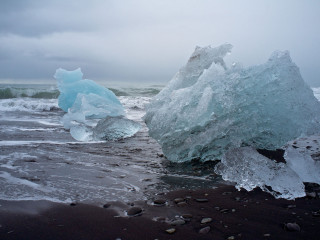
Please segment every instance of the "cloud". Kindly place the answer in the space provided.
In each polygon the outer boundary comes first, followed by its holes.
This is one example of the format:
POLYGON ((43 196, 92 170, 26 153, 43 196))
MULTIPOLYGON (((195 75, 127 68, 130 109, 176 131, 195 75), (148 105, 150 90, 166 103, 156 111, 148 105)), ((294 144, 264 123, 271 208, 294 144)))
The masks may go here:
POLYGON ((233 43, 234 47, 232 55, 228 57, 227 62, 240 61, 246 66, 265 62, 273 50, 290 50, 293 60, 298 64, 305 79, 311 84, 320 86, 320 69, 317 63, 320 49, 317 45, 320 39, 320 30, 315 26, 320 20, 319 12, 320 2, 316 1, 305 2, 293 0, 278 1, 274 0, 257 1, 251 0, 240 1, 188 0, 154 0, 120 1, 110 0, 106 1, 98 0, 87 1, 81 0, 56 0, 48 1, 26 0, 3 0, 0 4, 0 78, 50 79, 57 67, 72 68, 82 67, 84 74, 91 79, 140 82, 142 81, 167 82, 186 61, 196 45, 204 46, 210 44, 214 46, 227 42, 233 43))

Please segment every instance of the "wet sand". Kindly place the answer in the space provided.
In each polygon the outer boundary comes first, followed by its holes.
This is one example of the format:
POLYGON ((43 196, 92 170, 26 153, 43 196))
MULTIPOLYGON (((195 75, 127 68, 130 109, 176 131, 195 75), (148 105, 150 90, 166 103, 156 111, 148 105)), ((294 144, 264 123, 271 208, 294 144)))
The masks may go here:
POLYGON ((259 190, 249 192, 236 190, 233 186, 222 185, 215 189, 185 190, 172 191, 166 194, 160 193, 147 201, 139 201, 131 203, 111 202, 106 202, 106 206, 95 206, 75 203, 71 205, 54 203, 42 201, 26 201, 14 202, 0 201, 0 239, 103 239, 221 239, 319 239, 320 229, 320 208, 319 189, 315 188, 316 197, 311 196, 290 201, 281 199, 277 200, 270 195, 259 190), (141 208, 142 212, 136 216, 131 217, 126 214, 132 207, 141 208), (296 223, 291 230, 286 228, 286 223, 296 223), (172 234, 165 231, 172 228, 176 229, 172 234), (154 204, 154 200, 158 200, 159 205, 154 204))

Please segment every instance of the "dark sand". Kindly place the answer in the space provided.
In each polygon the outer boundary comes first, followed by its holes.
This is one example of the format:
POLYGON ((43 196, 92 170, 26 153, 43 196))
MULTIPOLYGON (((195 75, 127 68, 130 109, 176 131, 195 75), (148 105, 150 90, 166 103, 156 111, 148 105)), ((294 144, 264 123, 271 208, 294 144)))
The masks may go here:
POLYGON ((33 239, 118 239, 218 239, 320 239, 320 200, 318 196, 301 198, 294 201, 282 200, 276 200, 270 195, 259 190, 251 192, 242 191, 238 192, 233 186, 222 185, 216 189, 207 189, 192 191, 186 190, 174 191, 164 195, 160 194, 147 202, 123 203, 111 203, 110 207, 94 206, 79 204, 73 206, 42 201, 36 202, 12 202, 0 201, 0 239, 33 239), (130 204, 143 209, 141 216, 128 217, 123 213, 131 207, 130 204), (169 222, 185 214, 192 214, 191 218, 182 225, 172 226, 169 222), (288 231, 285 227, 285 223, 297 223, 301 231, 288 231), (152 205, 155 199, 166 200, 166 204, 161 206, 152 205), (210 225, 210 231, 206 233, 199 233, 200 229, 210 225), (212 222, 201 224, 202 218, 212 218, 212 222), (183 198, 185 203, 177 204, 173 201, 177 198, 183 198), (176 232, 169 234, 165 230, 175 228, 176 232), (197 202, 196 199, 204 199, 203 202, 197 202))

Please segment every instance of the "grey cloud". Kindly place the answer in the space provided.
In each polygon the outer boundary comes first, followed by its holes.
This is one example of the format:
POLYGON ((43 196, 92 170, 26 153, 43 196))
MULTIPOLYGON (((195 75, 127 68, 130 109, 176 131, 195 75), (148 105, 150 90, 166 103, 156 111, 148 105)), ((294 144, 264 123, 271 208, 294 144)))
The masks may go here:
POLYGON ((318 62, 320 34, 317 24, 320 20, 318 12, 320 1, 276 0, 242 0, 219 1, 209 0, 160 0, 110 0, 106 1, 102 0, 53 0, 49 1, 33 0, 0 0, 0 78, 41 78, 51 79, 56 68, 61 67, 69 69, 81 67, 87 78, 137 82, 144 81, 168 81, 187 60, 196 45, 205 46, 210 44, 214 46, 227 42, 234 45, 233 53, 225 59, 230 64, 234 61, 240 61, 246 66, 265 62, 274 50, 290 50, 293 61, 300 67, 303 77, 312 85, 320 85, 320 67, 318 62))

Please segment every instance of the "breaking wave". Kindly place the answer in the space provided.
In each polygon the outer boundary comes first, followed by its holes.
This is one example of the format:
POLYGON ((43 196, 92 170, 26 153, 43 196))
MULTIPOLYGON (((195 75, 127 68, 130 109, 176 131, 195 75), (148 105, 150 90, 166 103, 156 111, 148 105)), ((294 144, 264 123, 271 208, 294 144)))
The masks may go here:
MULTIPOLYGON (((24 98, 49 99, 57 99, 60 93, 56 86, 48 85, 22 85, 12 86, 4 85, 0 87, 0 99, 24 98)), ((154 96, 159 93, 163 86, 150 86, 152 87, 130 88, 108 88, 117 96, 141 96, 150 97, 154 96)))
POLYGON ((0 111, 61 111, 61 110, 58 105, 57 99, 48 99, 40 101, 38 99, 28 98, 18 98, 14 99, 4 99, 0 101, 0 111))
POLYGON ((27 88, 9 87, 5 87, 0 89, 0 99, 22 98, 24 97, 35 98, 50 99, 54 99, 58 98, 59 94, 60 94, 58 90, 53 88, 51 89, 47 89, 27 88))

